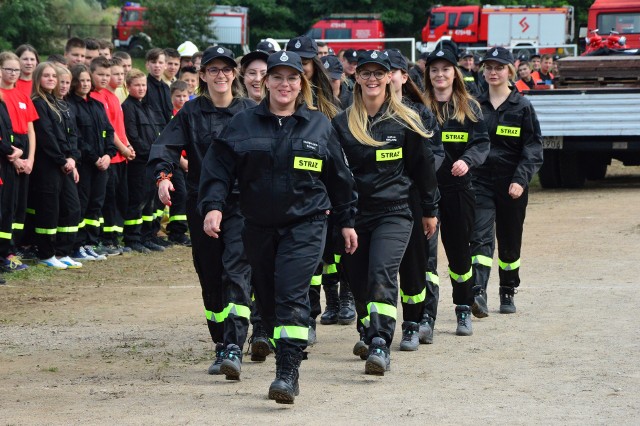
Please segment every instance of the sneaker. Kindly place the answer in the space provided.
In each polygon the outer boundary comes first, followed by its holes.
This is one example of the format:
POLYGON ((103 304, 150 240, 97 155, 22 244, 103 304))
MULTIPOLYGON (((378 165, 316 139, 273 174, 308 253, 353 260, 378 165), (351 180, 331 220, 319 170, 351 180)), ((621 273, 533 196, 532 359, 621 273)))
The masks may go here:
POLYGON ((208 369, 208 374, 213 375, 217 375, 221 374, 220 367, 222 363, 224 358, 225 350, 224 344, 220 343, 217 343, 215 349, 216 358, 215 359, 208 369))
POLYGON ((88 254, 87 253, 84 247, 80 246, 72 255, 72 259, 82 262, 87 261, 95 261, 96 259, 92 256, 88 254))
POLYGON ((425 314, 422 321, 419 323, 419 327, 418 338, 420 344, 433 344, 434 325, 434 321, 429 316, 425 314))
POLYGON ((365 337, 364 328, 360 326, 359 330, 360 336, 360 340, 354 345, 353 350, 353 354, 360 357, 362 360, 366 360, 368 358, 369 350, 368 346, 365 341, 365 337))
POLYGON ((185 234, 181 234, 175 235, 171 234, 168 238, 169 241, 175 244, 184 246, 189 247, 193 246, 192 245, 190 238, 186 235, 185 234))
POLYGON ((317 341, 316 327, 316 323, 315 319, 310 319, 309 331, 308 336, 307 346, 313 346, 317 341))
POLYGON ((33 246, 29 247, 23 248, 15 253, 23 262, 38 261, 39 259, 36 251, 35 251, 33 246))
POLYGON ((120 245, 116 245, 117 249, 123 254, 131 253, 133 251, 131 247, 124 246, 120 245))
POLYGON ((390 370, 390 353, 385 340, 379 337, 374 337, 369 348, 369 354, 365 366, 365 374, 384 376, 385 372, 390 370))
POLYGON ((514 296, 516 292, 517 292, 515 288, 511 287, 501 286, 499 290, 500 296, 500 313, 507 314, 511 314, 516 312, 516 307, 514 301, 514 296))
POLYGON ((224 354, 224 358, 220 366, 220 372, 226 376, 225 379, 228 380, 240 380, 241 367, 242 361, 242 354, 241 350, 238 345, 233 344, 229 344, 224 354))
POLYGON ((402 338, 400 344, 400 351, 414 351, 418 350, 419 344, 419 324, 415 322, 408 321, 404 321, 402 325, 402 338))
POLYGON ((67 265, 67 269, 77 269, 82 268, 83 264, 74 260, 70 257, 66 256, 61 258, 58 260, 66 265, 67 265))
POLYGON ((251 361, 258 362, 264 362, 266 358, 272 351, 269 343, 268 336, 261 323, 255 323, 253 326, 253 331, 252 335, 249 340, 250 347, 251 361))
POLYGON ((115 256, 120 255, 123 253, 119 250, 118 250, 116 246, 112 244, 106 244, 100 243, 96 248, 96 252, 105 256, 115 256))
POLYGON ((28 266, 23 264, 19 258, 13 254, 10 254, 7 258, 0 260, 0 266, 4 271, 9 272, 17 272, 27 270, 28 266))
POLYGON ((174 245, 175 244, 167 239, 159 237, 156 236, 151 239, 152 242, 161 247, 166 248, 173 247, 174 245))
POLYGON ((125 248, 128 248, 133 251, 140 253, 145 254, 151 253, 151 251, 139 242, 128 243, 128 246, 125 248))
POLYGON ((165 248, 161 246, 150 240, 148 240, 143 242, 142 241, 142 245, 151 251, 160 252, 164 252, 165 248))
POLYGON ((90 245, 86 245, 85 244, 84 249, 87 255, 92 256, 94 259, 99 261, 106 260, 106 256, 101 254, 96 253, 95 248, 95 247, 90 245))
POLYGON ((51 257, 51 258, 39 260, 38 265, 47 267, 59 270, 62 270, 67 269, 68 266, 64 263, 59 260, 54 256, 51 257))
POLYGON ((470 336, 473 334, 471 316, 471 311, 469 305, 458 305, 455 309, 456 314, 457 318, 457 324, 456 335, 461 336, 470 336))
POLYGON ((484 318, 489 315, 486 297, 486 291, 483 289, 479 289, 475 291, 474 302, 471 309, 474 316, 478 318, 484 318))

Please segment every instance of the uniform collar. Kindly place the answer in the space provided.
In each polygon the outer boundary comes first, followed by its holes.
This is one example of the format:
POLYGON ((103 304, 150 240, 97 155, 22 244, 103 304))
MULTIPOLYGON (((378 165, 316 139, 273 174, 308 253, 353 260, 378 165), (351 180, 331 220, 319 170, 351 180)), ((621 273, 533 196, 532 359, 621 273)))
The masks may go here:
MULTIPOLYGON (((517 90, 514 83, 511 87, 511 92, 507 98, 506 102, 513 104, 518 104, 520 100, 521 96, 517 90)), ((489 90, 485 90, 478 98, 479 103, 484 104, 490 104, 489 94, 489 90)))
MULTIPOLYGON (((261 102, 256 108, 256 114, 263 116, 267 116, 271 117, 276 116, 268 109, 268 101, 265 97, 261 102)), ((310 121, 310 112, 308 108, 304 102, 301 106, 296 109, 292 116, 296 117, 301 118, 307 121, 310 121)))

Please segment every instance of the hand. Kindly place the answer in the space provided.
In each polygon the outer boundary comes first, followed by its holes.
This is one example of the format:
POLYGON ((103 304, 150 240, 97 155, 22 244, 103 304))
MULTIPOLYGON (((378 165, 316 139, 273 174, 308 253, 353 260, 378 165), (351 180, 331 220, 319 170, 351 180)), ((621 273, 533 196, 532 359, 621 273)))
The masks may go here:
POLYGON ((182 157, 181 156, 179 163, 181 169, 186 173, 188 173, 188 161, 186 158, 182 157))
POLYGON ((356 250, 358 246, 358 237, 356 231, 352 228, 342 228, 341 231, 343 238, 345 242, 345 252, 348 254, 353 254, 356 250))
POLYGON ((33 167, 33 159, 27 159, 23 160, 23 173, 27 174, 27 175, 31 174, 33 167))
POLYGON ((134 158, 135 160, 135 152, 131 146, 128 146, 122 154, 127 160, 132 161, 134 158))
POLYGON ((72 170, 74 182, 77 184, 79 182, 80 178, 78 170, 75 168, 72 170))
POLYGON ((427 239, 429 239, 435 234, 437 227, 438 221, 437 217, 423 217, 422 220, 423 229, 424 233, 427 237, 427 239))
POLYGON ((512 199, 516 199, 520 197, 523 193, 524 189, 520 184, 516 183, 511 183, 509 187, 509 188, 508 192, 512 199))
POLYGON ((23 155, 23 151, 20 149, 14 146, 12 146, 13 151, 11 154, 7 155, 7 160, 10 162, 12 162, 19 158, 23 155))
POLYGON ((170 192, 176 191, 170 179, 164 179, 159 182, 158 188, 158 195, 159 199, 164 205, 168 206, 172 206, 170 192))
POLYGON ((455 176, 463 176, 468 172, 469 168, 467 164, 462 160, 457 160, 453 165, 451 171, 452 175, 455 176))
POLYGON ((222 212, 218 210, 209 211, 205 217, 203 227, 204 232, 211 237, 215 238, 219 238, 221 219, 222 221, 222 212))
POLYGON ((16 173, 20 174, 24 172, 24 160, 20 159, 21 158, 16 158, 12 163, 16 172, 16 173))

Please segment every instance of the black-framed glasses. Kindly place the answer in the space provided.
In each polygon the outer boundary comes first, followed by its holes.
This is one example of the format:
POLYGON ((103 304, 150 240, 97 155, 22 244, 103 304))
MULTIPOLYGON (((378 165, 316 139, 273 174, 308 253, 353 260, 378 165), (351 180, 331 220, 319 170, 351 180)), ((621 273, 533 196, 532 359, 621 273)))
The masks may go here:
POLYGON ((233 72, 233 68, 231 67, 224 67, 222 68, 212 67, 206 69, 207 74, 211 76, 216 76, 221 72, 226 76, 230 76, 233 72))
POLYGON ((12 68, 8 68, 2 67, 2 70, 10 74, 13 73, 18 73, 21 71, 18 67, 18 69, 12 68))
POLYGON ((379 70, 371 71, 366 70, 358 72, 359 77, 363 79, 364 80, 368 80, 373 76, 374 76, 376 80, 380 80, 384 78, 387 74, 388 73, 387 71, 379 70))

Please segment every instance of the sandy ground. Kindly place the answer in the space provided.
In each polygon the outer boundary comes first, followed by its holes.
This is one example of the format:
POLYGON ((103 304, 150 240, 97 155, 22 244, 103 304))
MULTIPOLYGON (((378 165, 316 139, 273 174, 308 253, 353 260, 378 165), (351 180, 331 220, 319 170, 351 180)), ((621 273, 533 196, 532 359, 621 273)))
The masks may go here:
POLYGON ((474 321, 473 337, 455 337, 455 320, 443 253, 439 272, 443 283, 434 343, 411 353, 397 351, 399 333, 392 349, 392 370, 383 377, 365 376, 363 362, 350 353, 357 336, 352 326, 318 326, 319 343, 310 349, 310 357, 301 367, 301 393, 293 406, 277 405, 265 397, 276 368, 272 356, 263 364, 244 362, 241 382, 225 382, 224 377, 205 374, 213 355, 204 319, 198 282, 192 266, 189 248, 173 248, 160 255, 118 257, 74 271, 41 271, 8 277, 8 284, 0 287, 0 424, 202 424, 206 423, 351 424, 358 423, 449 424, 637 424, 640 407, 640 334, 636 324, 640 278, 640 168, 613 168, 604 182, 590 182, 584 190, 532 191, 525 230, 520 293, 516 297, 517 315, 499 315, 496 274, 492 276, 489 291, 490 317, 474 321))

